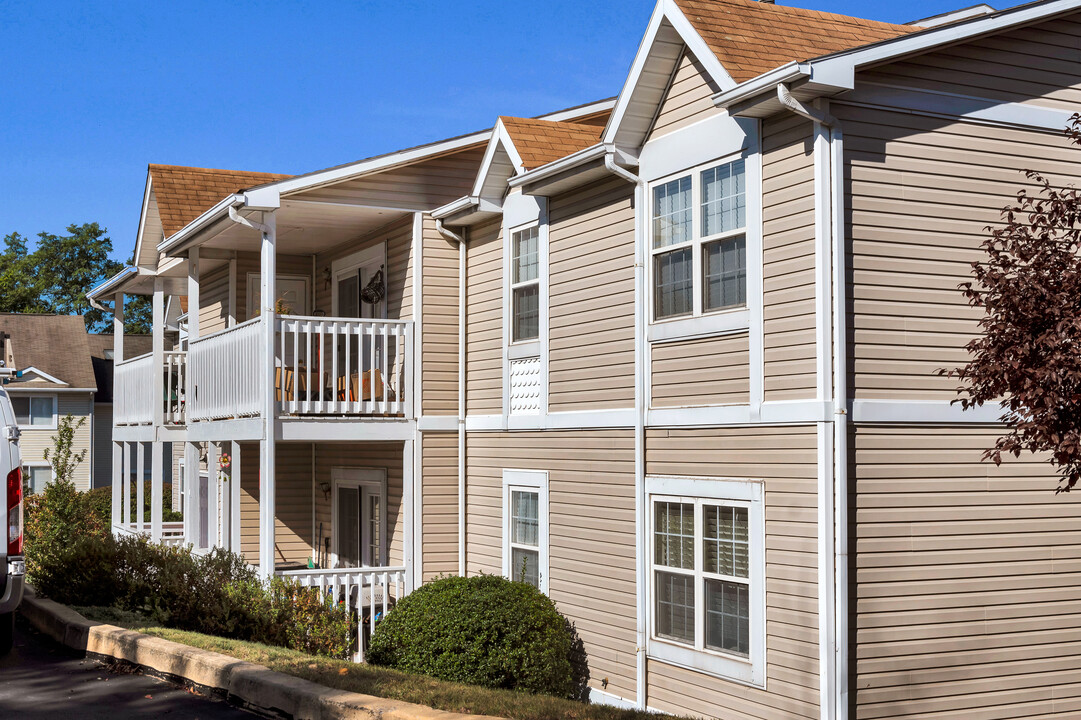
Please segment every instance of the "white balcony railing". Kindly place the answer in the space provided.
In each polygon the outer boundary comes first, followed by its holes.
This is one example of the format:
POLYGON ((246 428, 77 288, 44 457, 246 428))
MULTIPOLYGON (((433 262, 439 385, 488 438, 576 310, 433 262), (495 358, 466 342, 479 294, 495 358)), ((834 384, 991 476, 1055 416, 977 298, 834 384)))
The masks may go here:
MULTIPOLYGON (((409 390, 412 380, 412 323, 408 321, 288 316, 281 316, 276 320, 274 387, 278 413, 293 415, 379 416, 400 417, 413 415, 409 390)), ((261 416, 262 338, 266 325, 257 319, 190 341, 188 355, 190 394, 187 411, 189 422, 261 416)))
POLYGON ((311 588, 325 598, 343 605, 347 613, 356 612, 357 618, 356 650, 354 656, 355 662, 363 662, 368 640, 378 620, 383 617, 393 604, 402 598, 405 585, 405 567, 370 567, 372 568, 314 569, 279 571, 277 575, 298 582, 301 586, 311 588))
POLYGON ((407 321, 282 316, 278 323, 275 388, 280 412, 290 414, 411 416, 408 402, 412 375, 412 323, 407 321))
MULTIPOLYGON (((184 523, 180 521, 162 522, 162 535, 161 544, 167 546, 181 546, 185 545, 184 530, 184 523)), ((133 536, 150 534, 150 521, 143 522, 143 528, 140 532, 138 524, 134 522, 126 524, 118 524, 113 527, 115 534, 133 536)))
MULTIPOLYGON (((154 422, 154 404, 156 394, 154 388, 154 359, 151 353, 117 363, 114 368, 114 386, 113 390, 114 414, 113 423, 118 426, 137 425, 148 425, 154 422)), ((186 385, 186 352, 165 352, 162 370, 164 376, 163 419, 164 424, 181 424, 185 423, 186 385)))
POLYGON ((260 381, 263 352, 263 323, 259 317, 230 328, 190 341, 187 360, 189 368, 188 380, 190 393, 187 410, 189 422, 258 416, 261 411, 260 381))

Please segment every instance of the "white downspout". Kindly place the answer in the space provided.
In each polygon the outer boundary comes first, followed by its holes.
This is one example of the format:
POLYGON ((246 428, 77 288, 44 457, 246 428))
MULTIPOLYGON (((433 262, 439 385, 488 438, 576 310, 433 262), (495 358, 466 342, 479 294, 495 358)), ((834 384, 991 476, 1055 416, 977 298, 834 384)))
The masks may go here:
POLYGON ((829 153, 825 168, 827 175, 823 189, 829 196, 828 215, 825 205, 816 205, 816 215, 829 226, 825 230, 830 241, 832 260, 832 296, 830 332, 832 343, 832 392, 833 422, 832 451, 827 462, 833 466, 829 476, 822 472, 819 480, 820 520, 831 515, 833 533, 826 535, 827 528, 820 527, 820 553, 829 542, 832 546, 832 569, 820 559, 819 578, 820 598, 827 594, 832 596, 832 605, 820 602, 820 663, 827 676, 820 679, 820 715, 827 720, 846 720, 848 716, 848 650, 847 456, 847 387, 845 295, 846 260, 843 225, 843 134, 838 120, 823 110, 808 107, 792 96, 786 84, 777 84, 777 98, 786 109, 812 121, 826 130, 829 153))
POLYGON ((436 230, 447 239, 458 242, 459 252, 458 364, 458 418, 457 422, 458 444, 458 553, 459 576, 465 577, 466 572, 466 552, 465 547, 466 513, 465 493, 466 489, 465 452, 465 415, 466 387, 465 374, 466 352, 465 346, 466 326, 466 245, 463 237, 445 227, 441 219, 436 219, 436 230))
POLYGON ((646 506, 645 489, 645 361, 645 320, 643 304, 645 275, 642 257, 644 252, 643 215, 645 204, 645 180, 616 164, 613 151, 605 154, 604 162, 607 170, 635 185, 634 209, 635 213, 635 368, 635 485, 636 585, 636 706, 645 710, 647 703, 646 681, 647 677, 646 650, 648 609, 646 605, 646 589, 648 580, 646 574, 645 549, 649 540, 645 519, 646 506))

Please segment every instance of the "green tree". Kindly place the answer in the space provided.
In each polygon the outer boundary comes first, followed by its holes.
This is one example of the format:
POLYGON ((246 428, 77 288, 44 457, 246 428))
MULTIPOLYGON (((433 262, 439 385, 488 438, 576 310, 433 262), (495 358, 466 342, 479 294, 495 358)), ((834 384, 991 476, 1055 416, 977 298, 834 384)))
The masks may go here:
POLYGON ((61 483, 72 483, 76 469, 85 459, 87 455, 87 448, 77 453, 73 451, 75 432, 85 424, 86 418, 81 416, 77 421, 70 413, 59 420, 58 424, 57 433, 52 439, 54 447, 45 449, 44 454, 45 460, 50 462, 53 470, 54 482, 61 483))
POLYGON ((0 255, 0 312, 47 312, 48 309, 41 297, 41 285, 32 260, 28 254, 26 238, 15 232, 3 238, 4 247, 0 255))

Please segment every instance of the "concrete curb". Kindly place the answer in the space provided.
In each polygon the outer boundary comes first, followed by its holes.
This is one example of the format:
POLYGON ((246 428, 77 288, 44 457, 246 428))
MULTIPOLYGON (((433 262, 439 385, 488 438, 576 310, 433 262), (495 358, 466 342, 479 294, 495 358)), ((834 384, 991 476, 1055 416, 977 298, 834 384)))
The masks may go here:
POLYGON ((150 674, 191 685, 203 692, 247 709, 273 716, 299 720, 489 720, 493 717, 452 713, 410 703, 334 689, 231 657, 113 626, 88 620, 70 608, 47 599, 37 597, 32 588, 27 586, 19 611, 38 630, 60 643, 93 656, 118 659, 140 667, 150 674))

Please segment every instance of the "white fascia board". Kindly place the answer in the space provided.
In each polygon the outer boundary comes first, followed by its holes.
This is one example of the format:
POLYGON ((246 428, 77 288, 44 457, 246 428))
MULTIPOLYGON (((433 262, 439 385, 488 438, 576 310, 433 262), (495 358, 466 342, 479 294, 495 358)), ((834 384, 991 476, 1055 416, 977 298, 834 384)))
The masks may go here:
POLYGON ((787 83, 799 79, 810 79, 810 85, 822 86, 823 93, 853 88, 855 71, 862 67, 928 51, 940 46, 959 43, 977 37, 1001 32, 1020 26, 1081 9, 1081 0, 1057 0, 1052 2, 1036 3, 990 15, 983 15, 951 24, 849 50, 801 63, 792 62, 713 96, 714 103, 724 109, 737 102, 750 100, 761 94, 773 94, 778 83, 787 83))
MULTIPOLYGON (((499 119, 494 127, 472 190, 472 195, 476 197, 491 196, 485 194, 484 189, 492 169, 492 165, 500 150, 506 153, 517 174, 523 174, 525 170, 523 162, 501 119, 499 119)), ((510 178, 502 179, 495 178, 501 187, 510 178)))
POLYGON ((272 185, 264 185, 253 189, 244 191, 243 194, 245 206, 251 209, 264 210, 273 210, 280 207, 280 194, 278 188, 272 185))
POLYGON ((149 201, 152 191, 152 176, 148 166, 147 173, 147 177, 144 190, 144 196, 142 206, 133 258, 133 263, 138 264, 143 242, 145 228, 146 216, 149 206, 149 201))
POLYGON ((660 30, 662 22, 666 20, 679 35, 686 46, 715 82, 726 92, 737 84, 673 0, 658 0, 644 36, 640 44, 628 77, 618 97, 609 122, 602 139, 607 145, 614 143, 625 115, 632 102, 635 88, 648 63, 654 42, 660 30))
POLYGON ((562 158, 519 175, 511 179, 508 184, 511 188, 519 187, 525 184, 538 181, 576 167, 604 157, 607 151, 605 144, 597 144, 562 158))
POLYGON ((476 206, 479 202, 479 198, 472 196, 465 196, 432 210, 430 214, 433 219, 439 220, 470 209, 476 206))
POLYGON ((69 384, 35 367, 31 366, 20 370, 19 369, 17 377, 22 377, 26 375, 31 374, 43 380, 60 385, 67 386, 69 384))
POLYGON ((177 251, 201 230, 213 222, 226 216, 230 207, 241 206, 244 202, 244 195, 234 194, 228 196, 203 213, 179 231, 165 240, 156 247, 159 252, 167 253, 177 251))
POLYGON ((99 299, 115 293, 120 290, 124 282, 134 276, 139 274, 138 269, 133 267, 125 267, 115 275, 103 282, 85 294, 87 298, 99 299))

